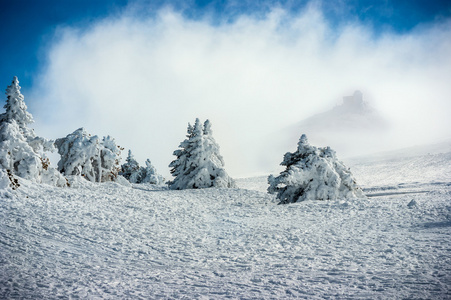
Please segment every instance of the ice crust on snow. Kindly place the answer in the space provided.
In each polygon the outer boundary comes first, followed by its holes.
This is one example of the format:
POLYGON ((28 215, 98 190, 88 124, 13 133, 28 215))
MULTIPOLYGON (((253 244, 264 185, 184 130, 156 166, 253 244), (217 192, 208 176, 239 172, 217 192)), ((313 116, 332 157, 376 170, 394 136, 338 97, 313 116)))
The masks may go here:
POLYGON ((286 170, 276 177, 271 174, 268 178, 268 192, 272 194, 276 194, 281 204, 291 203, 308 200, 330 200, 356 198, 365 198, 364 194, 356 182, 349 169, 336 157, 336 153, 328 147, 322 148, 318 148, 309 144, 306 135, 303 134, 300 138, 296 152, 292 153, 289 152, 285 154, 281 165, 286 166, 286 170))

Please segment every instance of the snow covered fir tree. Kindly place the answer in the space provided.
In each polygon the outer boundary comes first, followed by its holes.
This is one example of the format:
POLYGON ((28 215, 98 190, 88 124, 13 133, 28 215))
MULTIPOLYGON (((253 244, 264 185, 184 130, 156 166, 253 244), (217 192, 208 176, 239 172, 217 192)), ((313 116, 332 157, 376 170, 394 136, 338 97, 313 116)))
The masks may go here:
POLYGON ((208 188, 212 187, 221 188, 231 188, 236 187, 234 180, 228 176, 224 168, 224 161, 219 152, 219 146, 214 139, 212 135, 211 124, 207 119, 202 126, 198 118, 193 126, 188 123, 187 138, 179 145, 180 149, 175 150, 173 154, 178 158, 170 163, 171 173, 175 178, 168 182, 169 188, 174 190, 208 188))
POLYGON ((292 203, 307 200, 327 200, 357 198, 365 198, 364 194, 357 184, 349 169, 342 162, 337 159, 335 151, 328 147, 322 148, 318 148, 309 144, 306 135, 303 134, 299 141, 297 150, 293 153, 287 152, 281 164, 287 168, 276 177, 271 174, 268 178, 268 192, 272 194, 276 193, 281 205, 282 204, 292 203))
POLYGON ((138 163, 135 159, 130 149, 128 152, 128 157, 127 155, 126 161, 121 167, 121 171, 119 174, 129 181, 130 181, 131 176, 139 171, 139 167, 140 168, 138 163))
POLYGON ((143 173, 143 178, 140 183, 146 183, 160 185, 164 184, 164 180, 165 181, 164 177, 158 174, 155 167, 154 167, 149 159, 145 160, 146 167, 140 167, 144 170, 143 173))
POLYGON ((8 174, 17 176, 40 183, 50 184, 56 186, 66 186, 68 181, 54 168, 50 167, 50 163, 44 152, 48 151, 53 152, 55 149, 52 141, 36 136, 33 129, 28 127, 33 121, 32 115, 27 111, 27 107, 24 101, 24 97, 21 93, 18 78, 14 77, 11 85, 7 87, 6 91, 7 99, 4 107, 6 111, 0 115, 0 164, 2 168, 6 170, 8 174))
POLYGON ((80 128, 75 131, 64 138, 56 139, 55 144, 61 157, 58 163, 58 170, 65 175, 80 175, 92 182, 102 182, 113 181, 117 176, 120 169, 120 154, 122 149, 118 146, 113 138, 109 136, 105 137, 101 140, 98 136, 92 136, 86 132, 85 128, 80 128))
POLYGON ((121 166, 121 171, 119 174, 125 178, 131 183, 146 183, 160 185, 164 184, 164 177, 158 174, 155 167, 154 167, 149 159, 146 160, 146 167, 140 167, 137 161, 135 159, 130 149, 128 155, 126 159, 126 163, 121 166))

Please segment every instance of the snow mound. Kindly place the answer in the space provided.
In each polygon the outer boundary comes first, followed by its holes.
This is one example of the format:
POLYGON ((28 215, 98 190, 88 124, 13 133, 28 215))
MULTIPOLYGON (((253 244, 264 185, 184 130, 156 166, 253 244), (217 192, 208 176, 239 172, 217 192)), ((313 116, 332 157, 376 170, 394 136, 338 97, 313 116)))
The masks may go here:
POLYGON ((129 187, 131 186, 130 182, 124 177, 120 175, 118 175, 118 177, 117 175, 115 179, 114 177, 114 182, 118 183, 119 184, 124 186, 129 187))

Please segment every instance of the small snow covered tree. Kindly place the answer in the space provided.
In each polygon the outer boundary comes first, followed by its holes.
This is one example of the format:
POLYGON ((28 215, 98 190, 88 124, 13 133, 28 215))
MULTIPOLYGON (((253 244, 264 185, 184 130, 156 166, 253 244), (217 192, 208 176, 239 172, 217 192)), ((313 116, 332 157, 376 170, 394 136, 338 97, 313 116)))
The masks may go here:
MULTIPOLYGON (((186 139, 182 141, 179 147, 181 148, 174 151, 173 153, 177 158, 173 161, 170 163, 169 167, 171 168, 170 173, 171 171, 172 176, 177 177, 182 176, 182 175, 185 171, 187 164, 188 152, 190 141, 190 140, 194 138, 194 128, 189 122, 188 125, 186 139)), ((170 184, 172 182, 167 182, 170 184)), ((172 181, 173 184, 175 180, 174 181, 172 181)))
POLYGON ((64 138, 56 139, 55 144, 61 157, 58 166, 59 171, 66 175, 78 175, 82 176, 88 180, 94 182, 101 182, 112 181, 117 176, 119 171, 120 153, 122 149, 116 145, 115 141, 111 136, 104 137, 101 141, 98 136, 92 136, 85 131, 84 128, 80 128, 75 131, 64 138))
POLYGON ((145 172, 145 168, 141 167, 140 166, 137 170, 132 173, 129 179, 130 184, 131 183, 135 183, 137 184, 142 183, 142 182, 146 175, 145 172))
POLYGON ((27 112, 27 107, 24 101, 24 97, 21 93, 18 79, 15 75, 11 85, 7 87, 6 91, 7 99, 6 103, 4 107, 6 111, 4 114, 0 115, 0 122, 15 120, 17 124, 21 130, 24 136, 33 135, 32 129, 28 129, 28 125, 34 122, 33 118, 31 114, 27 112))
POLYGON ((130 176, 138 170, 139 170, 139 165, 137 161, 135 159, 130 149, 128 152, 128 155, 126 159, 126 163, 124 163, 121 167, 121 171, 122 172, 118 173, 128 180, 130 180, 130 176))
POLYGON ((44 152, 47 151, 54 151, 53 141, 42 138, 35 135, 34 130, 27 126, 33 122, 33 118, 31 114, 27 112, 27 107, 24 101, 24 97, 20 92, 19 80, 15 76, 12 83, 6 90, 7 100, 4 107, 6 112, 0 115, 0 163, 1 167, 7 170, 12 174, 39 183, 44 183, 56 186, 66 186, 68 181, 57 171, 49 165, 49 161, 44 152))
POLYGON ((101 145, 100 160, 100 167, 99 169, 101 173, 99 177, 101 178, 101 182, 111 181, 116 178, 120 170, 120 164, 121 156, 120 158, 122 148, 116 144, 115 139, 108 135, 102 139, 101 145))
POLYGON ((214 139, 212 135, 211 124, 209 120, 204 123, 203 128, 198 118, 193 126, 188 125, 187 138, 178 146, 182 149, 177 149, 173 154, 178 158, 169 165, 171 168, 171 174, 175 177, 173 181, 168 182, 170 188, 178 190, 183 189, 210 188, 208 187, 228 188, 235 187, 235 181, 229 177, 224 168, 224 161, 219 152, 219 146, 214 139))
POLYGON ((212 182, 211 185, 217 187, 225 187, 229 188, 236 187, 236 185, 233 179, 229 177, 224 168, 225 163, 223 158, 219 152, 220 147, 219 146, 213 137, 213 133, 211 127, 211 123, 208 119, 204 122, 203 135, 203 156, 201 161, 205 161, 204 167, 208 172, 209 178, 212 182))
POLYGON ((164 177, 158 174, 155 167, 151 164, 151 162, 148 158, 145 163, 146 163, 146 167, 144 168, 144 172, 143 172, 145 175, 141 182, 142 183, 147 183, 151 184, 162 185, 164 182, 164 177))
POLYGON ((342 162, 338 160, 334 151, 328 147, 322 148, 318 148, 309 144, 306 136, 302 135, 299 141, 297 151, 293 153, 287 152, 281 164, 287 168, 279 176, 275 177, 271 174, 268 178, 269 185, 268 192, 272 194, 277 192, 277 198, 280 199, 280 204, 292 203, 307 200, 328 200, 354 198, 365 198, 364 194, 357 184, 349 169, 342 162))
POLYGON ((164 179, 161 175, 157 174, 156 168, 152 165, 149 159, 146 160, 146 167, 140 167, 138 163, 134 158, 132 154, 131 150, 129 150, 127 160, 126 158, 126 163, 121 166, 121 171, 120 175, 124 176, 130 183, 146 183, 160 185, 164 183, 164 179))

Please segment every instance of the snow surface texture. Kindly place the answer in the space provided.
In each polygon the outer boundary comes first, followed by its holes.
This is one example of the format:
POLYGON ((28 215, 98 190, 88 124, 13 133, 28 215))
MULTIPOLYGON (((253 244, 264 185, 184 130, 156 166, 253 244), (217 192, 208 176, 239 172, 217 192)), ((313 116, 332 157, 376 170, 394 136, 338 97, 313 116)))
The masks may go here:
POLYGON ((89 182, 77 176, 69 177, 71 188, 57 188, 20 179, 20 187, 17 191, 3 190, 0 207, 0 298, 43 299, 53 298, 114 299, 216 299, 221 298, 244 299, 282 299, 286 298, 317 299, 451 299, 451 156, 449 152, 430 156, 424 164, 424 157, 415 156, 400 160, 389 159, 367 160, 362 158, 350 167, 369 196, 368 200, 307 201, 278 206, 275 197, 266 193, 266 177, 236 180, 241 189, 168 190, 150 185, 132 185, 128 187, 111 182, 101 184, 89 182), (415 174, 424 174, 414 182, 415 174), (435 174, 445 174, 437 180, 435 174))
POLYGON ((299 141, 297 150, 293 153, 287 152, 281 164, 287 168, 278 176, 269 175, 268 180, 269 185, 268 192, 272 194, 277 194, 277 198, 280 199, 280 204, 285 204, 308 200, 330 200, 356 198, 365 199, 362 190, 358 186, 349 169, 342 162, 338 160, 334 151, 328 147, 322 148, 318 148, 309 144, 306 135, 303 134, 299 141))
POLYGON ((55 169, 49 166, 49 162, 44 153, 46 151, 54 151, 53 141, 36 136, 33 129, 27 126, 33 122, 32 115, 27 112, 27 107, 24 101, 24 97, 20 92, 19 80, 15 76, 12 83, 6 90, 7 100, 4 107, 6 112, 0 115, 0 167, 11 172, 14 175, 40 183, 44 183, 62 187, 66 185, 66 179, 55 169))
POLYGON ((84 128, 80 128, 75 131, 64 138, 56 139, 55 144, 61 157, 58 163, 58 170, 65 175, 81 175, 86 179, 93 182, 104 182, 114 180, 118 174, 121 149, 116 144, 114 139, 109 136, 103 137, 102 141, 98 136, 92 136, 86 132, 84 128))
POLYGON ((6 193, 10 191, 10 188, 11 182, 5 169, 0 169, 0 191, 6 193))
POLYGON ((197 118, 193 127, 188 123, 187 138, 180 145, 180 149, 175 150, 174 154, 177 158, 169 166, 171 169, 171 173, 175 178, 168 182, 170 188, 176 190, 206 188, 212 187, 223 188, 231 188, 235 187, 235 183, 233 179, 229 177, 224 168, 224 161, 219 152, 219 147, 212 135, 211 124, 209 120, 205 121, 203 127, 197 118))

